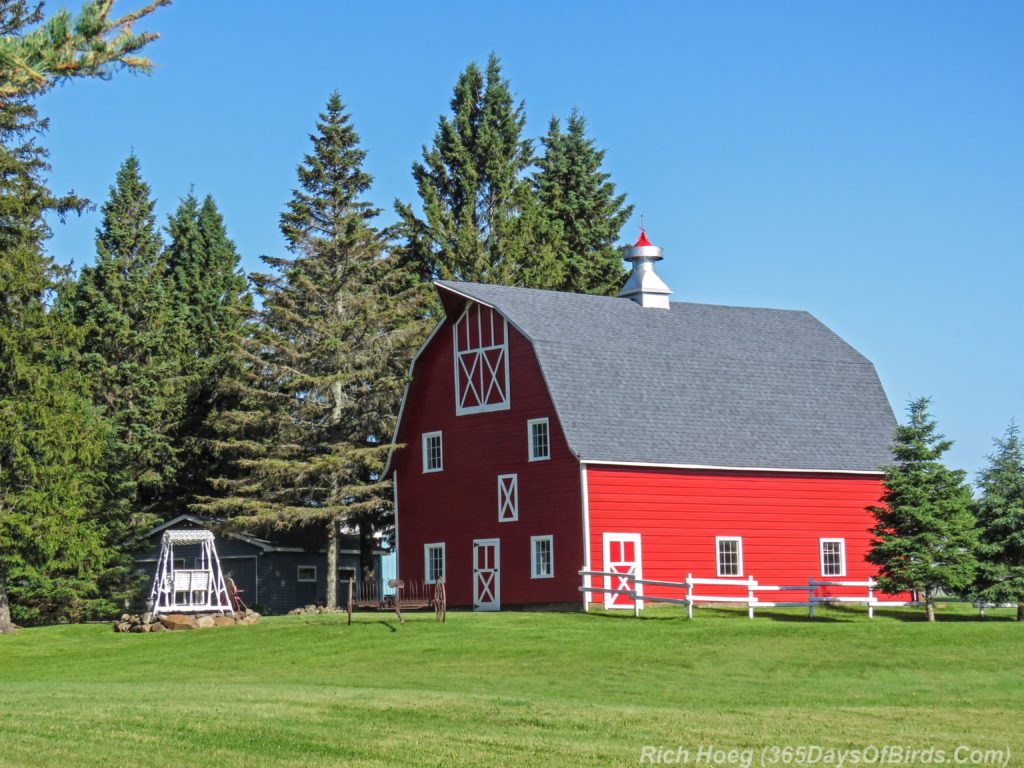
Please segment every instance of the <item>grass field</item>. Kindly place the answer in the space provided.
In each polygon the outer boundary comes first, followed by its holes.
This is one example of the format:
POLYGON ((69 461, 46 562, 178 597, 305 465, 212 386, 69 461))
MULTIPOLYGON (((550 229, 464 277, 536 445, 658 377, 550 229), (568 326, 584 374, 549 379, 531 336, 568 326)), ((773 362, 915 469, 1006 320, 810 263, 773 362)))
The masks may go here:
MULTIPOLYGON (((674 611, 649 611, 641 620, 618 614, 452 613, 442 626, 425 615, 412 615, 403 627, 389 614, 360 614, 352 626, 335 616, 267 618, 258 626, 150 635, 114 634, 108 626, 75 626, 22 630, 14 638, 0 638, 0 766, 496 766, 505 765, 592 766, 639 765, 643 745, 691 751, 682 764, 725 765, 739 762, 696 762, 700 747, 754 749, 754 765, 760 765, 760 748, 814 745, 843 750, 889 745, 948 750, 950 765, 955 747, 1012 750, 1010 765, 1024 765, 1024 627, 997 614, 983 623, 955 615, 931 627, 905 613, 892 613, 868 622, 861 611, 833 609, 813 622, 779 611, 748 620, 741 614, 701 609, 691 622, 674 611)), ((781 764, 782 753, 768 752, 769 764, 781 764)))

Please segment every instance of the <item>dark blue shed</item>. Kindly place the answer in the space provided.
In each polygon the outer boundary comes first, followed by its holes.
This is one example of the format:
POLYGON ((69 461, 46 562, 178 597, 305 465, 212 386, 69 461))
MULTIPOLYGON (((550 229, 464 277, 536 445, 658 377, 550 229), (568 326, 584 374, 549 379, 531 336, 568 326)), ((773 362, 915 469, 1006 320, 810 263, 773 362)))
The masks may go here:
MULTIPOLYGON (((224 532, 218 529, 220 521, 189 514, 184 514, 151 529, 146 535, 148 545, 135 556, 136 570, 147 577, 147 591, 154 577, 159 556, 162 532, 168 529, 203 528, 214 530, 217 535, 216 546, 224 576, 232 578, 242 593, 242 598, 249 607, 279 615, 297 607, 325 603, 327 590, 327 556, 323 546, 311 545, 298 536, 283 533, 278 540, 271 540, 240 532, 224 532)), ((343 532, 340 536, 338 562, 339 600, 345 601, 348 577, 358 575, 360 559, 358 535, 343 532)), ((193 567, 191 559, 198 556, 198 545, 194 554, 188 547, 175 547, 176 566, 193 567)), ((381 574, 380 561, 384 551, 374 551, 375 574, 381 574)))

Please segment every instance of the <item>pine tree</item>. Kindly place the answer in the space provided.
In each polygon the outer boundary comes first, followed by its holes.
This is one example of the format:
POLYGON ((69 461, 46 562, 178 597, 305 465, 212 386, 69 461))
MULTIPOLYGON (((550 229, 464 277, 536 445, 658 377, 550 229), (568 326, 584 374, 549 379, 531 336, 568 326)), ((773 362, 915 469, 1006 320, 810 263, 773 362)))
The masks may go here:
POLYGON ((183 199, 168 223, 169 243, 164 256, 173 313, 176 320, 180 345, 178 353, 184 401, 182 418, 175 437, 175 447, 181 459, 170 514, 179 513, 211 490, 210 478, 221 471, 215 465, 209 442, 212 438, 209 424, 219 409, 234 407, 218 394, 221 380, 229 374, 237 359, 246 320, 253 310, 247 280, 239 267, 240 257, 228 234, 222 217, 212 197, 208 195, 201 204, 191 191, 183 199))
POLYGON ((147 59, 134 55, 156 35, 134 35, 132 24, 169 0, 159 0, 118 19, 110 20, 111 0, 89 1, 75 18, 61 11, 40 28, 42 5, 18 0, 0 0, 0 635, 13 630, 11 596, 14 600, 14 615, 24 622, 84 616, 95 601, 97 572, 106 566, 102 529, 90 517, 98 497, 95 469, 106 440, 105 425, 92 407, 75 358, 78 335, 64 313, 47 311, 55 290, 65 288, 63 274, 41 248, 49 233, 43 215, 50 213, 63 217, 84 207, 85 201, 73 196, 54 197, 46 186, 47 152, 34 142, 46 126, 29 100, 61 81, 84 76, 108 76, 115 65, 143 72, 151 66, 147 59))
POLYGON ((0 99, 0 634, 12 631, 11 613, 24 624, 87 616, 97 597, 96 576, 107 564, 100 529, 89 516, 95 508, 98 482, 95 471, 106 438, 105 426, 89 402, 87 384, 78 371, 76 353, 77 331, 60 313, 49 311, 48 305, 65 274, 42 251, 49 232, 43 217, 47 211, 62 215, 82 209, 84 201, 73 196, 53 197, 42 179, 49 168, 46 151, 34 141, 46 125, 26 99, 0 99))
POLYGON ((362 168, 365 153, 337 92, 332 95, 317 124, 312 149, 298 169, 299 185, 280 220, 291 257, 263 259, 274 272, 253 276, 262 307, 248 347, 245 371, 235 384, 244 406, 219 418, 219 453, 234 459, 235 475, 221 478, 222 496, 205 501, 201 509, 231 516, 242 525, 280 527, 323 524, 328 545, 328 606, 337 605, 337 537, 340 524, 358 524, 364 537, 388 516, 387 485, 378 477, 390 446, 389 441, 411 351, 421 337, 423 285, 387 253, 387 236, 372 223, 379 212, 363 199, 373 180, 362 168))
POLYGON ((996 452, 989 457, 989 464, 980 474, 978 483, 982 494, 975 507, 980 531, 978 547, 979 568, 976 589, 977 596, 989 603, 1016 602, 1018 607, 1016 620, 1024 622, 1024 444, 1021 440, 1019 426, 1011 423, 1002 439, 996 440, 996 452))
POLYGON ((176 327, 171 316, 161 257, 162 243, 158 233, 149 186, 141 179, 138 159, 132 154, 121 166, 102 210, 102 221, 96 237, 96 263, 82 270, 72 304, 76 322, 84 332, 83 359, 93 383, 94 401, 114 428, 105 463, 107 478, 103 521, 109 547, 121 553, 121 568, 109 576, 108 591, 128 589, 131 561, 126 555, 141 531, 155 520, 175 475, 178 457, 172 440, 184 405, 179 394, 176 327))
POLYGON ((958 593, 971 585, 976 569, 974 550, 976 542, 975 521, 972 512, 972 495, 963 470, 949 470, 940 460, 953 443, 937 433, 937 424, 928 412, 929 399, 921 398, 911 402, 908 407, 909 423, 898 426, 893 449, 896 463, 884 471, 884 506, 869 508, 877 519, 871 533, 876 537, 867 558, 880 569, 879 587, 882 591, 890 593, 912 590, 925 598, 928 621, 935 621, 934 600, 938 591, 958 593))
POLYGON ((406 258, 417 265, 423 277, 538 287, 557 286, 562 280, 560 266, 540 233, 544 220, 526 173, 534 162, 532 143, 522 135, 526 121, 524 104, 515 105, 509 84, 502 76, 499 59, 491 53, 485 72, 472 63, 459 75, 451 102, 452 116, 441 116, 431 149, 423 148, 423 162, 413 163, 413 173, 425 218, 419 218, 408 204, 396 203, 406 247, 406 258))
POLYGON ((75 17, 65 10, 59 11, 43 23, 42 2, 29 2, 25 0, 3 0, 0 4, 0 98, 41 93, 58 83, 77 77, 109 77, 113 67, 121 66, 135 71, 149 71, 153 65, 148 59, 135 55, 146 45, 158 37, 155 33, 134 34, 132 25, 159 7, 170 4, 171 0, 156 0, 135 11, 116 18, 110 18, 114 0, 93 0, 85 3, 75 17))
POLYGON ((634 207, 625 204, 625 194, 617 194, 609 175, 601 169, 605 154, 586 134, 586 120, 574 109, 568 120, 566 132, 562 132, 558 118, 552 118, 547 135, 541 140, 544 147, 533 181, 541 212, 547 223, 545 234, 552 239, 552 247, 562 265, 562 281, 553 287, 563 291, 615 296, 623 285, 626 275, 621 254, 616 245, 621 229, 632 213, 634 207))

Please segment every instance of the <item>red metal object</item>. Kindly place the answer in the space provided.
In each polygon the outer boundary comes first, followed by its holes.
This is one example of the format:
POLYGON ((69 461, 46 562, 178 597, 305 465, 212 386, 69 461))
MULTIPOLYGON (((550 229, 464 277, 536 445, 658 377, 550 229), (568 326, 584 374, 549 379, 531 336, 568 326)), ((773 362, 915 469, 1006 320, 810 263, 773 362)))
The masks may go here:
POLYGON ((634 243, 634 247, 649 246, 653 245, 648 239, 646 235, 645 229, 642 228, 640 235, 636 242, 634 243))

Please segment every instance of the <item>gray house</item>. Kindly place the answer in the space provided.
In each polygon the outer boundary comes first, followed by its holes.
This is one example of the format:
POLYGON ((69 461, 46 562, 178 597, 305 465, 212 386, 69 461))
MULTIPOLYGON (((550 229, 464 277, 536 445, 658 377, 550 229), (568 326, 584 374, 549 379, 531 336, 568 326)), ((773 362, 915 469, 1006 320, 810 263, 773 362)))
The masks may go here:
MULTIPOLYGON (((320 541, 299 531, 276 534, 273 540, 238 532, 224 532, 218 528, 220 521, 189 514, 184 514, 151 529, 146 535, 148 545, 135 556, 136 572, 146 576, 148 589, 156 572, 162 534, 166 529, 201 528, 213 530, 217 535, 216 546, 224 575, 233 579, 242 594, 243 601, 251 608, 274 614, 282 614, 294 608, 312 604, 323 604, 326 600, 327 586, 327 555, 320 541)), ((357 535, 342 533, 339 539, 338 577, 339 583, 339 600, 345 600, 348 577, 359 577, 359 541, 357 535)), ((200 554, 197 544, 194 553, 187 547, 175 547, 176 566, 182 568, 193 567, 191 560, 200 554)), ((384 550, 374 551, 376 579, 382 573, 381 558, 389 555, 384 550)))

